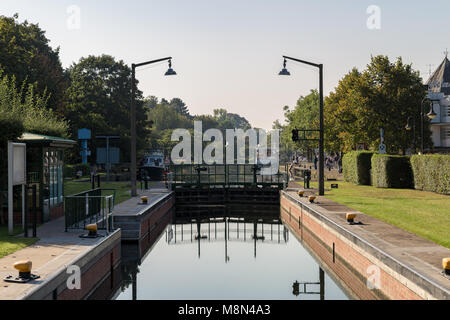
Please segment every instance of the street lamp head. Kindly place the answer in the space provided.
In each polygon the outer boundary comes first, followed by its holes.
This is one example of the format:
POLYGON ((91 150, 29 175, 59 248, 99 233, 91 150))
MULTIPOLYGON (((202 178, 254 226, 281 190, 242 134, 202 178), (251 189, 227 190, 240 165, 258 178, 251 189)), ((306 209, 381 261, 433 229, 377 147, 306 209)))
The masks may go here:
POLYGON ((412 117, 408 117, 407 124, 405 127, 405 128, 407 131, 411 131, 412 128, 411 123, 412 117))
POLYGON ((431 107, 430 111, 427 115, 430 120, 431 120, 435 119, 437 115, 434 111, 433 104, 433 102, 431 102, 431 107))
POLYGON ((172 69, 172 67, 171 60, 169 60, 169 68, 165 74, 165 76, 169 76, 178 74, 172 69))
POLYGON ((283 68, 280 72, 279 75, 290 76, 290 72, 286 69, 286 59, 284 59, 283 68))

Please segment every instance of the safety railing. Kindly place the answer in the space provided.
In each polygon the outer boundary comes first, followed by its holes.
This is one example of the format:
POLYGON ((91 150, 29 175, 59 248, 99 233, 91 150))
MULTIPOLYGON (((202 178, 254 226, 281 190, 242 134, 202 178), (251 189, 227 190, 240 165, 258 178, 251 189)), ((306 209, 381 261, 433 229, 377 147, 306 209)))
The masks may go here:
POLYGON ((170 165, 170 184, 173 186, 184 185, 182 186, 203 185, 230 186, 239 185, 250 186, 255 185, 272 186, 285 187, 287 180, 287 175, 279 172, 272 175, 262 175, 261 172, 262 167, 257 165, 247 164, 235 164, 231 165, 170 165))
POLYGON ((109 232, 114 230, 112 214, 115 201, 115 189, 102 189, 98 188, 65 197, 64 205, 65 219, 65 230, 66 232, 71 229, 85 229, 86 225, 96 223, 99 230, 105 230, 109 232))

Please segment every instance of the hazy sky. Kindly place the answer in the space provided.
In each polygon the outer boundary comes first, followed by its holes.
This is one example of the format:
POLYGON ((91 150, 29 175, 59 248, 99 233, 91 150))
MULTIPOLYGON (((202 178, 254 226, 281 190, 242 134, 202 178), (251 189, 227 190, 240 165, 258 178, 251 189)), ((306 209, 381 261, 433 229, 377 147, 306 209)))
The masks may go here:
POLYGON ((144 67, 137 72, 139 88, 144 94, 167 98, 179 97, 186 102, 192 114, 212 113, 213 108, 222 107, 246 117, 254 126, 269 129, 274 120, 283 118, 283 105, 293 106, 299 97, 318 87, 318 73, 314 68, 290 62, 287 66, 293 76, 284 78, 277 75, 282 66, 282 54, 324 64, 325 79, 324 84, 326 93, 334 89, 340 78, 353 67, 363 68, 369 61, 370 55, 385 54, 392 59, 400 56, 427 77, 430 63, 435 69, 443 58, 445 49, 450 47, 450 0, 409 1, 359 0, 324 0, 320 1, 290 0, 189 0, 139 1, 100 0, 92 1, 70 0, 0 0, 0 15, 10 16, 17 12, 21 21, 25 19, 42 26, 53 47, 59 46, 62 64, 65 68, 83 56, 109 54, 129 64, 171 56, 177 77, 163 77, 167 64, 144 67), (366 8, 376 4, 381 10, 381 29, 371 30, 366 26, 369 15, 366 8), (68 10, 73 5, 81 11, 79 29, 72 11, 68 10))

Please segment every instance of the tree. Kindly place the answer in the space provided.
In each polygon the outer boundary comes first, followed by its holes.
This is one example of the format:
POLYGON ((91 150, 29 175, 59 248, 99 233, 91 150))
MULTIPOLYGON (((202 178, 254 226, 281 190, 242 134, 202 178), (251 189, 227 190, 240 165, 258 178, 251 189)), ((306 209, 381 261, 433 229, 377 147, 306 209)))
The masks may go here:
POLYGON ((228 113, 226 109, 220 108, 218 109, 214 109, 213 111, 213 115, 216 120, 218 123, 218 129, 224 130, 227 129, 232 129, 239 128, 245 130, 249 129, 252 127, 251 126, 247 119, 236 114, 232 113, 228 113))
MULTIPOLYGON (((365 143, 373 150, 377 150, 380 143, 380 128, 384 128, 385 136, 385 142, 388 152, 397 153, 410 147, 412 143, 412 136, 404 129, 409 116, 415 116, 416 123, 420 123, 420 116, 418 112, 422 99, 427 95, 418 71, 413 70, 411 65, 405 65, 400 57, 392 64, 387 56, 377 56, 371 58, 371 62, 363 72, 354 69, 341 80, 338 86, 325 101, 326 142, 329 148, 339 148, 345 151, 354 149, 357 143, 365 143)), ((425 121, 425 146, 432 146, 428 121, 425 121)))
POLYGON ((159 101, 157 97, 153 96, 148 96, 150 97, 145 98, 143 103, 144 107, 146 110, 150 110, 154 108, 158 105, 159 101))
POLYGON ((50 40, 46 38, 45 33, 37 24, 32 24, 25 21, 22 23, 18 23, 18 14, 11 17, 0 16, 0 69, 4 70, 4 75, 15 76, 16 85, 20 85, 25 81, 33 86, 38 95, 44 95, 48 97, 48 107, 54 109, 61 115, 65 105, 65 91, 68 85, 67 81, 67 77, 62 67, 59 56, 59 48, 53 50, 49 45, 50 40))
POLYGON ((185 103, 179 98, 174 98, 170 101, 169 106, 173 109, 178 113, 187 117, 190 117, 188 109, 185 103))
MULTIPOLYGON (((64 113, 70 121, 72 133, 76 135, 78 129, 83 128, 91 129, 94 134, 116 134, 121 136, 119 144, 124 159, 130 159, 130 121, 131 81, 131 70, 122 60, 116 61, 112 56, 104 55, 100 56, 90 56, 86 58, 81 58, 78 63, 72 65, 68 70, 70 77, 70 86, 68 90, 68 106, 64 113)), ((142 91, 136 90, 136 120, 137 150, 143 150, 146 146, 146 139, 150 131, 151 124, 147 119, 143 104, 142 91)), ((138 83, 136 79, 135 86, 138 83)))
MULTIPOLYGON (((274 122, 273 128, 276 128, 281 130, 280 140, 282 149, 284 149, 285 153, 289 153, 289 150, 301 150, 311 155, 313 149, 318 148, 318 141, 304 141, 292 142, 292 130, 296 129, 301 130, 319 130, 319 95, 317 90, 311 90, 310 94, 306 96, 301 96, 298 100, 296 105, 291 111, 288 105, 284 107, 286 124, 282 125, 278 120, 274 122)), ((318 139, 318 132, 310 132, 305 136, 310 139, 318 139)))
MULTIPOLYGON (((5 190, 7 186, 7 142, 10 140, 15 140, 21 137, 24 132, 66 137, 68 136, 68 124, 64 119, 60 119, 53 111, 47 108, 48 97, 36 94, 32 85, 23 84, 19 90, 16 86, 16 81, 14 77, 3 76, 0 72, 0 152, 3 156, 0 159, 0 190, 5 190)), ((4 193, 0 192, 0 203, 3 203, 2 195, 4 193)))

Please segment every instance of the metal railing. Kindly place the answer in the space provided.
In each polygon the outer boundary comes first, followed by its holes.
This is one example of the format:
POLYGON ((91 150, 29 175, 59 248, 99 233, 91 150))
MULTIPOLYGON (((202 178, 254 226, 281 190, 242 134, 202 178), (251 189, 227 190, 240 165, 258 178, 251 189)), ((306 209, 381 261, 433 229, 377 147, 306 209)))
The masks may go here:
POLYGON ((264 175, 260 174, 261 166, 249 164, 233 164, 229 165, 170 165, 171 178, 170 183, 172 186, 183 185, 181 186, 203 185, 230 186, 239 185, 250 186, 254 185, 273 186, 284 187, 287 182, 287 175, 279 172, 272 175, 264 175))
POLYGON ((94 223, 97 223, 99 230, 105 230, 109 232, 114 230, 112 214, 115 202, 115 189, 104 189, 98 188, 79 193, 74 195, 66 196, 64 201, 65 223, 65 229, 66 233, 70 229, 85 229, 86 225, 94 223), (112 191, 112 194, 104 194, 112 191))

